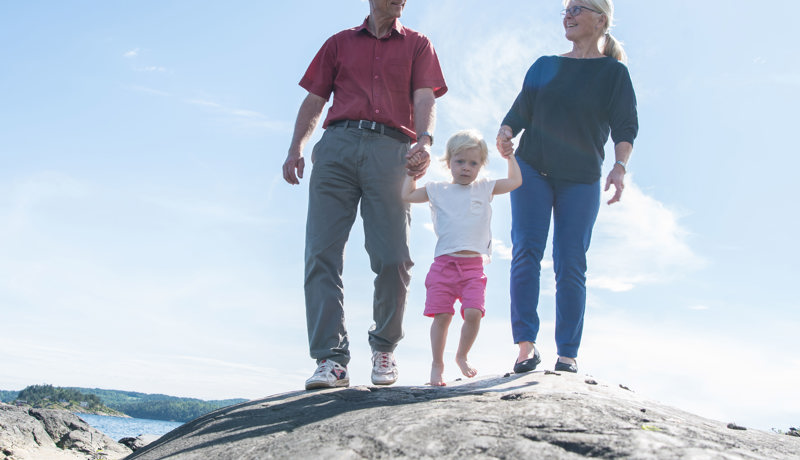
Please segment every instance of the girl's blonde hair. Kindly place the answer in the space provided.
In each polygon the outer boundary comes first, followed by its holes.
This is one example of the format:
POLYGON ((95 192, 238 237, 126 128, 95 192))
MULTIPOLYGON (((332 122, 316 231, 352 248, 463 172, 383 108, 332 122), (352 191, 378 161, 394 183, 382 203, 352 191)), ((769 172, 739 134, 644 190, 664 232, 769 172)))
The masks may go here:
POLYGON ((453 156, 462 151, 469 148, 478 148, 481 160, 481 166, 485 165, 488 160, 488 148, 486 143, 482 136, 477 130, 462 130, 457 132, 450 137, 447 142, 445 155, 441 160, 448 166, 453 156))
MULTIPOLYGON (((623 63, 627 63, 627 56, 624 50, 621 42, 611 35, 610 31, 614 24, 614 9, 613 0, 582 0, 591 8, 601 12, 607 19, 604 30, 604 44, 602 52, 605 56, 612 57, 623 63)), ((570 0, 562 0, 565 8, 569 4, 570 0)))

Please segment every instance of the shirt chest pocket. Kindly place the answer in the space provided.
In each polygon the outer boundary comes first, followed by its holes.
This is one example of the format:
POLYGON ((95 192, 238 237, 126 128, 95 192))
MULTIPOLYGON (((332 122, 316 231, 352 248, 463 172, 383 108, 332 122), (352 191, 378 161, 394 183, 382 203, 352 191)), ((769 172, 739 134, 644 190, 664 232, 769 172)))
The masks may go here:
POLYGON ((472 198, 470 206, 470 214, 475 215, 479 215, 483 214, 486 204, 483 200, 472 198))

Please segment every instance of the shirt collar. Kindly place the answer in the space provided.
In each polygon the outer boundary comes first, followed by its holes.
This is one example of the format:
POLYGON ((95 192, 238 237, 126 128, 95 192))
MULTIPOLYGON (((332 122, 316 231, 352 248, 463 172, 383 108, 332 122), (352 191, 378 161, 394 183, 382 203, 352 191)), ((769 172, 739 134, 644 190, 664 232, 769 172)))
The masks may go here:
MULTIPOLYGON (((390 34, 398 34, 402 36, 406 35, 405 27, 400 23, 399 19, 395 19, 394 23, 390 32, 390 34)), ((368 28, 368 24, 369 16, 367 16, 361 26, 357 27, 357 31, 365 31, 371 34, 368 28)))

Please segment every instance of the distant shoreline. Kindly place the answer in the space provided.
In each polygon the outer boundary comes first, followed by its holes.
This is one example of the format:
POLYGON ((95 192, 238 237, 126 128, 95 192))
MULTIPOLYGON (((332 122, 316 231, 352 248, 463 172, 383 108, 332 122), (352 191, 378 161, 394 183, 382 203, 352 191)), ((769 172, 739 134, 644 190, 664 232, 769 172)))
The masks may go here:
POLYGON ((23 404, 30 407, 41 407, 94 415, 104 415, 162 421, 171 421, 184 423, 218 409, 247 401, 246 399, 213 400, 209 401, 192 398, 178 397, 159 394, 148 394, 130 391, 110 390, 95 388, 65 387, 55 387, 46 384, 30 386, 18 392, 0 390, 0 400, 9 404, 23 404))

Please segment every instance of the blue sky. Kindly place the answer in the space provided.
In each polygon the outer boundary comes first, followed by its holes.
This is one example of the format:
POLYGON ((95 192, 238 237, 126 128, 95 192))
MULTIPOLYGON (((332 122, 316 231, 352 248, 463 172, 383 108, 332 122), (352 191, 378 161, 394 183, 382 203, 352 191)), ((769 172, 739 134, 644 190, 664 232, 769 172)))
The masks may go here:
MULTIPOLYGON (((297 110, 305 93, 296 83, 327 36, 360 23, 369 9, 363 0, 289 2, 97 1, 0 1, 0 235, 0 389, 16 390, 35 383, 119 389, 205 398, 258 397, 299 389, 315 367, 307 352, 302 286, 302 262, 307 182, 291 187, 280 176, 297 110)), ((800 167, 795 141, 800 64, 787 54, 791 30, 774 26, 774 13, 795 7, 787 1, 771 2, 769 9, 739 0, 725 3, 677 1, 659 3, 618 0, 615 35, 625 43, 638 100, 641 127, 621 204, 602 206, 589 256, 587 319, 579 363, 582 371, 613 384, 621 383, 643 395, 712 418, 763 429, 795 427, 800 420, 797 282, 796 205, 791 186, 800 167)), ((560 2, 409 1, 402 22, 429 35, 437 50, 451 91, 438 101, 437 157, 450 133, 462 128, 478 128, 490 141, 521 85, 525 71, 538 56, 569 51, 561 26, 560 2)), ((509 209, 507 195, 494 199, 495 256, 488 267, 487 314, 470 360, 483 376, 508 373, 516 353, 508 323, 509 209)), ((427 206, 414 205, 411 245, 415 265, 405 323, 406 335, 397 350, 402 385, 423 385, 429 374, 429 320, 423 317, 424 279, 435 245, 427 206)), ((345 266, 346 313, 353 358, 350 367, 353 384, 368 384, 372 278, 358 220, 349 241, 345 266)), ((546 368, 555 362, 552 265, 544 265, 540 346, 546 368)), ((506 171, 496 151, 485 173, 496 178, 506 171)), ((446 359, 453 357, 460 321, 453 321, 446 359)), ((435 165, 427 178, 443 180, 446 171, 435 165)), ((460 377, 454 363, 444 371, 447 381, 460 377)))

